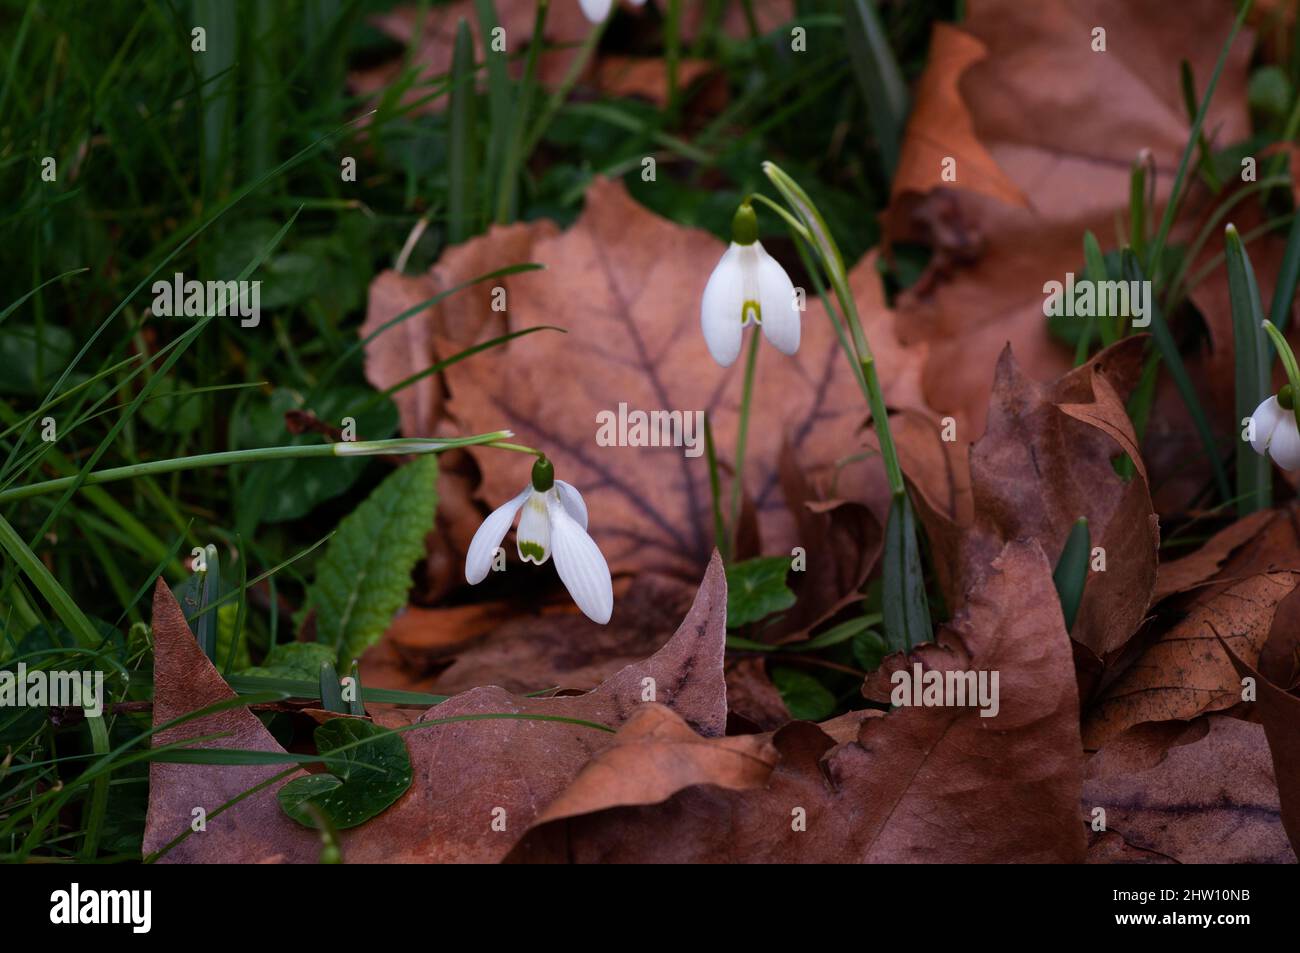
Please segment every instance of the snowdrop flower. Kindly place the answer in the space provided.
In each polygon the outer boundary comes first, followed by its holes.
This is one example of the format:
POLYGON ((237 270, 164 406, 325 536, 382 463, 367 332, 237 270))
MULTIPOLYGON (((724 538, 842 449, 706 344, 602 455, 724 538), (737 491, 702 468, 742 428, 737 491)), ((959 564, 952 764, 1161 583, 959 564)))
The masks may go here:
POLYGON ((1297 426, 1292 389, 1287 384, 1274 396, 1269 398, 1259 405, 1251 416, 1254 426, 1254 438, 1251 442, 1252 448, 1261 455, 1267 454, 1281 467, 1286 470, 1300 469, 1300 430, 1297 426))
POLYGON ((533 467, 531 484, 515 497, 489 515, 474 535, 467 554, 465 572, 467 581, 473 585, 482 581, 490 570, 497 550, 519 511, 523 510, 517 533, 517 550, 521 560, 542 566, 553 554, 558 575, 577 605, 592 621, 607 624, 612 614, 613 600, 611 575, 605 558, 586 531, 588 520, 587 510, 581 495, 572 485, 554 479, 554 466, 543 456, 533 467))
MULTIPOLYGON (((601 23, 608 17, 612 6, 612 0, 579 0, 580 6, 583 12, 592 23, 601 23)), ((630 0, 635 6, 642 6, 646 0, 630 0)))
POLYGON ((760 325, 767 339, 784 354, 791 355, 797 351, 800 341, 800 317, 792 281, 780 264, 767 253, 757 239, 757 218, 749 202, 744 202, 737 211, 732 226, 733 240, 710 276, 701 300, 701 326, 710 353, 721 366, 728 367, 735 361, 741 349, 743 328, 752 321, 760 325))

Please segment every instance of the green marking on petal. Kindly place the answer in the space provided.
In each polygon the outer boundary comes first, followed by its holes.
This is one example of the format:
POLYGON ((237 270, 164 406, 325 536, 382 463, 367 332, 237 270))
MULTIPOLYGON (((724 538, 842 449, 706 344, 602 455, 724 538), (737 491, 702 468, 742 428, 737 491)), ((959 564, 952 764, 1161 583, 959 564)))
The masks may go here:
POLYGON ((545 557, 545 551, 541 545, 532 541, 524 541, 522 540, 518 542, 518 547, 522 557, 526 559, 531 558, 540 563, 545 557))
POLYGON ((741 321, 743 327, 751 316, 756 324, 761 324, 761 306, 757 301, 751 300, 745 300, 742 306, 741 321))

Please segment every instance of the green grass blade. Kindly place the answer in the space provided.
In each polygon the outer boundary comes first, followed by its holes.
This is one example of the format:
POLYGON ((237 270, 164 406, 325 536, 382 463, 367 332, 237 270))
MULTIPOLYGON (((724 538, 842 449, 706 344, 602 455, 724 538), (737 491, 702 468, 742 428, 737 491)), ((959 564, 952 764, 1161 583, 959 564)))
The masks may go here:
POLYGON ((853 67, 862 91, 887 178, 891 179, 897 167, 904 128, 909 110, 909 97, 902 73, 879 18, 874 0, 851 0, 846 22, 847 39, 853 67))
POLYGON ((473 221, 476 194, 475 171, 477 166, 475 148, 476 75, 473 42, 468 23, 463 17, 458 23, 452 63, 452 85, 450 99, 450 139, 448 217, 448 238, 451 243, 460 243, 476 231, 473 221))
MULTIPOLYGON (((1150 332, 1161 358, 1168 369, 1178 391, 1191 416, 1212 469, 1215 483, 1222 499, 1232 499, 1233 493, 1220 454, 1206 415, 1160 308, 1153 296, 1150 302, 1151 314, 1150 332)), ((1122 252, 1124 280, 1145 280, 1145 274, 1130 248, 1122 252)))

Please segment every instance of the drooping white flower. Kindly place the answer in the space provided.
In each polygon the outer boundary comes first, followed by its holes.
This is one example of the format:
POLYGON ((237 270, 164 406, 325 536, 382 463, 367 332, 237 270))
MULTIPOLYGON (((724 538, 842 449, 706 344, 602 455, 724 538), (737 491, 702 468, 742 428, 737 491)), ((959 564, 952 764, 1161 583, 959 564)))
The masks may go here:
MULTIPOLYGON (((1267 454, 1281 467, 1286 470, 1300 469, 1300 432, 1294 410, 1286 407, 1279 400, 1278 396, 1272 396, 1260 404, 1251 416, 1254 426, 1254 438, 1251 442, 1253 450, 1262 455, 1267 454)), ((1290 387, 1284 387, 1286 402, 1290 403, 1290 387)))
MULTIPOLYGON (((580 7, 585 15, 593 23, 603 22, 608 16, 612 7, 612 0, 579 0, 580 7)), ((636 6, 642 6, 646 0, 630 0, 636 6)))
POLYGON ((793 355, 799 347, 801 327, 792 281, 780 264, 767 253, 757 239, 757 220, 751 207, 746 202, 738 210, 733 221, 733 240, 710 276, 701 300, 701 326, 710 354, 724 368, 734 363, 741 349, 743 328, 752 321, 760 325, 766 338, 782 353, 793 355))
POLYGON ((611 617, 613 605, 612 581, 606 559, 586 531, 588 516, 586 506, 579 492, 571 484, 554 479, 553 465, 543 458, 534 466, 531 484, 515 497, 491 513, 476 532, 467 553, 465 572, 469 584, 481 583, 491 569, 496 552, 519 511, 523 510, 516 536, 517 550, 521 561, 542 565, 553 555, 558 574, 578 607, 595 622, 605 625, 611 617))

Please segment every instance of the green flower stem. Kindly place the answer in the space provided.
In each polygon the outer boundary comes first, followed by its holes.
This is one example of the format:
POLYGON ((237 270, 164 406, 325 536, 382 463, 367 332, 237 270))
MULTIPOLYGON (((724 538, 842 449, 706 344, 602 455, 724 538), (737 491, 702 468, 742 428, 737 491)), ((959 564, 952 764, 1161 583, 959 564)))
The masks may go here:
POLYGON ((758 327, 752 329, 750 347, 746 362, 740 410, 740 417, 736 448, 736 459, 733 476, 730 510, 730 521, 729 550, 738 536, 740 508, 743 486, 743 466, 746 449, 754 380, 761 335, 758 327))
POLYGON ((809 232, 787 209, 760 193, 753 193, 746 198, 745 202, 757 201, 765 205, 783 219, 790 228, 806 241, 811 242, 811 237, 809 232))
POLYGON ((879 442, 891 493, 896 499, 906 493, 902 472, 892 434, 873 356, 850 288, 842 256, 823 218, 810 198, 797 183, 772 162, 765 162, 763 166, 765 174, 803 221, 804 228, 800 233, 816 251, 838 300, 852 339, 852 352, 849 356, 858 364, 865 384, 868 403, 879 442))
MULTIPOLYGON (((1262 325, 1277 351, 1294 394, 1300 395, 1300 367, 1294 353, 1282 333, 1268 320, 1264 320, 1262 325)), ((1300 421, 1300 403, 1297 403, 1295 413, 1300 421)))
MULTIPOLYGON (((296 446, 283 446, 220 452, 134 464, 77 475, 0 491, 0 504, 43 494, 61 491, 75 485, 88 486, 152 475, 194 469, 278 460, 337 456, 440 453, 448 450, 478 445, 497 445, 514 435, 509 431, 498 431, 464 438, 444 439, 414 439, 404 438, 296 446)), ((521 449, 537 453, 514 445, 504 445, 503 449, 521 449)))

